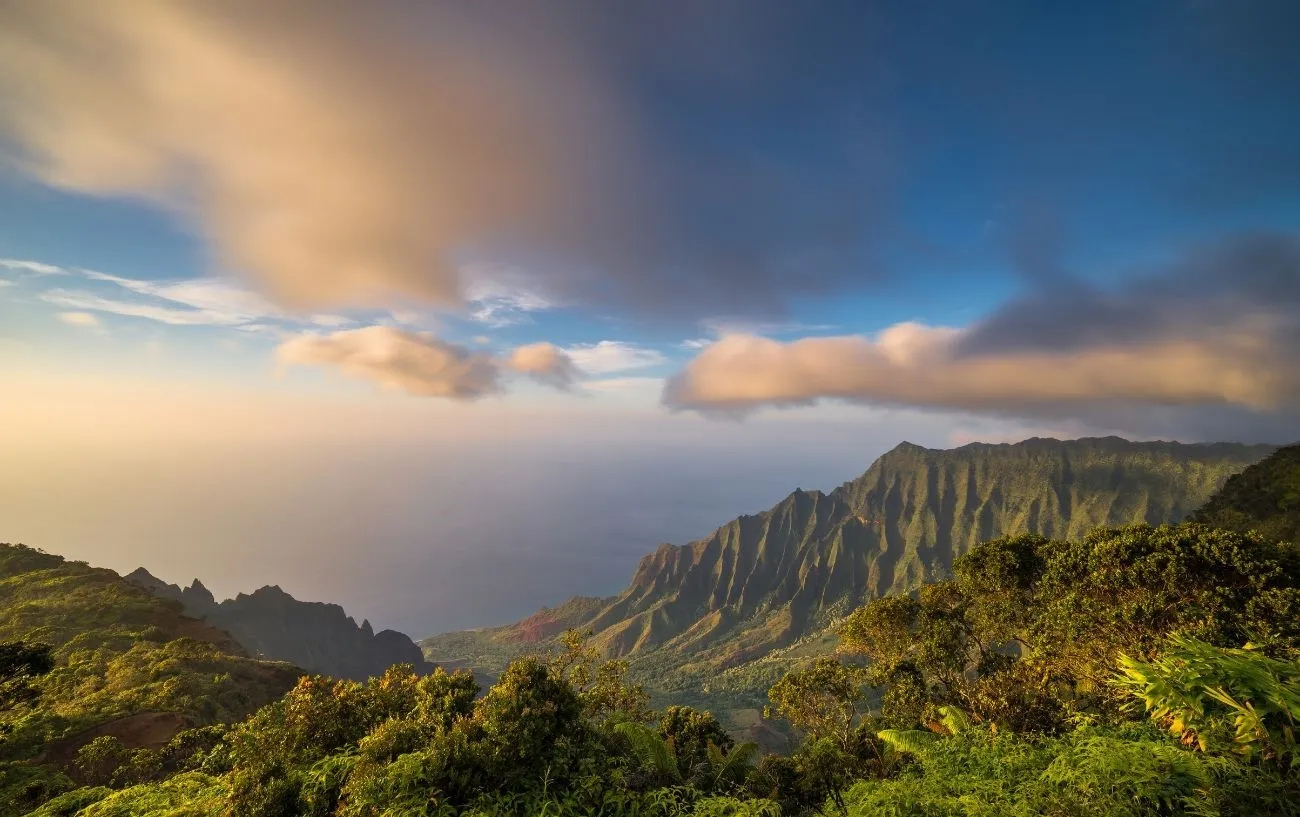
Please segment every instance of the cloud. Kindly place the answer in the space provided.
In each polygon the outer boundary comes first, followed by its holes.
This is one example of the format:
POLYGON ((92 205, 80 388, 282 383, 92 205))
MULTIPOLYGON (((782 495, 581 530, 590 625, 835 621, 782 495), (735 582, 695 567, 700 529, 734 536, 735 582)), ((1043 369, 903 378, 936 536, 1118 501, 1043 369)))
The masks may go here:
POLYGON ((963 329, 900 323, 872 337, 853 335, 781 342, 752 335, 729 335, 709 346, 666 384, 662 401, 671 408, 741 413, 763 406, 803 405, 823 398, 1043 418, 1078 418, 1120 426, 1138 412, 1162 411, 1181 427, 1241 427, 1243 415, 1295 430, 1300 417, 1300 263, 1300 241, 1291 236, 1244 236, 1190 253, 1177 262, 1109 292, 1059 281, 1004 306, 984 321, 963 329))
POLYGON ((1033 414, 1093 402, 1125 402, 1174 405, 1226 403, 1267 411, 1300 397, 1300 377, 1288 358, 1270 347, 1271 327, 1248 322, 1197 338, 1189 336, 1131 346, 1100 346, 1083 351, 1024 351, 975 356, 957 355, 956 348, 967 336, 963 330, 904 323, 892 327, 876 337, 850 336, 804 339, 786 343, 749 335, 726 336, 702 352, 666 388, 664 400, 670 407, 743 412, 764 405, 798 405, 824 398, 924 407, 1033 414))
POLYGON ((386 326, 373 326, 325 335, 304 335, 292 338, 278 347, 277 358, 284 365, 320 365, 336 367, 345 374, 417 396, 472 400, 500 392, 498 364, 488 355, 474 352, 431 336, 414 334, 386 326))
POLYGON ((512 351, 506 365, 514 371, 532 377, 538 381, 562 390, 570 390, 581 375, 569 355, 555 345, 544 342, 540 342, 518 347, 512 351))
POLYGON ((76 310, 87 310, 143 318, 170 325, 183 326, 238 326, 245 322, 242 317, 204 310, 181 309, 107 298, 86 291, 59 289, 52 289, 39 294, 39 299, 53 305, 76 310))
POLYGON ((621 341, 602 340, 594 344, 580 344, 568 347, 564 350, 580 370, 590 375, 601 375, 661 365, 667 363, 667 358, 657 350, 621 341))
POLYGON ((700 322, 701 327, 715 338, 731 334, 750 334, 768 336, 776 336, 815 332, 822 332, 835 329, 835 325, 825 324, 813 324, 790 321, 776 322, 753 321, 733 318, 711 317, 700 322))
MULTIPOLYGON (((629 14, 614 9, 384 3, 377 6, 318 2, 183 4, 154 0, 98 4, 51 0, 0 11, 0 135, 20 170, 60 190, 148 201, 206 239, 219 271, 247 275, 276 302, 314 310, 322 305, 385 306, 409 298, 469 308, 484 323, 516 322, 545 299, 690 320, 718 313, 780 317, 789 293, 820 292, 881 277, 880 224, 888 219, 897 163, 889 160, 882 130, 850 116, 852 132, 815 144, 816 161, 791 158, 790 132, 845 134, 844 102, 861 107, 861 86, 833 88, 822 80, 858 71, 825 71, 820 32, 806 29, 791 47, 788 14, 735 6, 718 15, 692 15, 692 35, 676 41, 674 63, 665 65, 658 32, 676 28, 685 6, 629 14), (465 260, 512 265, 528 260, 526 289, 488 295, 475 291, 465 260), (659 113, 665 96, 693 101, 700 92, 736 105, 698 105, 716 120, 694 136, 659 113), (744 145, 708 133, 745 133, 744 145)), ((837 44, 853 59, 870 52, 847 40, 837 44)))
POLYGON ((473 265, 465 269, 466 291, 470 318, 495 328, 531 322, 530 313, 555 309, 559 303, 543 293, 532 289, 526 275, 519 270, 481 265, 473 265))
POLYGON ((70 269, 29 261, 10 261, 17 269, 40 268, 43 274, 77 277, 96 284, 108 284, 148 299, 144 301, 127 301, 84 290, 53 288, 37 294, 38 299, 55 305, 148 319, 171 325, 234 327, 254 331, 277 331, 267 322, 294 324, 303 323, 330 328, 336 328, 355 323, 353 319, 342 315, 320 314, 297 316, 281 308, 257 293, 226 280, 205 278, 164 281, 133 279, 87 269, 70 269))
POLYGON ((152 0, 132 0, 111 9, 55 0, 38 8, 8 9, 0 18, 0 77, 6 77, 0 119, 25 150, 22 160, 28 172, 56 187, 101 195, 131 194, 161 205, 204 231, 224 268, 256 274, 279 300, 300 305, 331 303, 370 304, 396 292, 444 303, 459 303, 463 294, 455 253, 501 236, 523 241, 539 231, 562 231, 576 204, 566 190, 582 191, 583 160, 597 161, 602 138, 598 95, 587 91, 586 73, 520 32, 503 48, 486 47, 487 29, 474 15, 449 8, 390 7, 386 12, 340 4, 288 3, 274 7, 238 2, 203 8, 152 0))
POLYGON ((41 275, 57 275, 66 274, 65 270, 57 266, 29 260, 17 259, 6 259, 0 258, 0 268, 7 269, 41 275))
POLYGON ((1300 340, 1300 271, 1300 236, 1286 233, 1257 233, 1240 235, 1189 250, 1173 262, 1127 276, 1123 285, 1108 291, 1067 275, 1047 276, 1048 284, 1004 305, 963 339, 961 354, 972 355, 1033 348, 1066 351, 1108 344, 1137 344, 1179 334, 1197 334, 1202 327, 1211 332, 1232 322, 1258 316, 1276 321, 1277 341, 1294 349, 1300 340))
POLYGON ((58 315, 59 320, 66 324, 79 327, 98 328, 102 326, 101 322, 97 317, 92 314, 84 312, 63 312, 58 315))
POLYGON ((304 334, 288 338, 276 350, 279 363, 286 366, 316 365, 333 367, 352 377, 365 380, 415 396, 471 400, 503 392, 502 375, 508 372, 523 375, 563 391, 571 390, 582 375, 566 352, 550 343, 540 342, 518 347, 502 359, 485 352, 477 352, 440 339, 429 333, 414 333, 383 324, 325 334, 304 334))

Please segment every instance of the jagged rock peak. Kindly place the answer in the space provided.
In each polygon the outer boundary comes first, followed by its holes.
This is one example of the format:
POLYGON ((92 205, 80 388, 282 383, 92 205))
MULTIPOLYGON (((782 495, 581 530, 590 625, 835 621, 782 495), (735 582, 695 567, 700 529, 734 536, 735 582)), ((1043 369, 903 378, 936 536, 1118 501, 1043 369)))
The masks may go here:
POLYGON ((290 662, 309 671, 359 680, 381 674, 392 664, 412 664, 421 672, 432 670, 418 647, 405 635, 389 629, 377 634, 367 619, 359 627, 340 605, 326 603, 299 601, 276 584, 264 586, 250 594, 242 593, 219 603, 197 578, 185 589, 161 581, 141 567, 129 575, 128 580, 157 596, 181 602, 186 614, 227 631, 248 653, 290 662))

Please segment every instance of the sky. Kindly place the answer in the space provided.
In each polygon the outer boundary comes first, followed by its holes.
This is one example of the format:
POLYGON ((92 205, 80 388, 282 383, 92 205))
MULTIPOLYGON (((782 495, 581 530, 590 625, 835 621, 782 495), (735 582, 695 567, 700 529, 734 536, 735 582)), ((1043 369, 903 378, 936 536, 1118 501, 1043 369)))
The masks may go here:
POLYGON ((1044 435, 1287 442, 1300 438, 1300 59, 1300 6, 1267 0, 1093 3, 964 2, 356 3, 18 0, 0 9, 0 438, 9 468, 0 479, 0 537, 127 571, 142 563, 170 582, 200 577, 221 596, 271 583, 415 634, 505 622, 573 594, 616 593, 644 552, 770 505, 794 487, 833 488, 903 439, 935 447, 1044 435))

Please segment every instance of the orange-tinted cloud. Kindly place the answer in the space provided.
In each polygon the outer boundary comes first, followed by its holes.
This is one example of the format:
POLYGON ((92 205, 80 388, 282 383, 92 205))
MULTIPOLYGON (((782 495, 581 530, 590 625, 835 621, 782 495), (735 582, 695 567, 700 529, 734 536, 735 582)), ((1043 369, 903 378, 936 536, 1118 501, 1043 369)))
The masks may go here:
POLYGON ((564 390, 572 388, 581 375, 572 358, 564 351, 551 343, 541 342, 518 347, 510 355, 506 365, 514 371, 531 377, 540 382, 564 390))
POLYGON ((959 353, 966 330, 899 323, 875 337, 847 336, 803 339, 787 343, 750 335, 728 335, 705 349, 665 386, 664 401, 670 407, 740 413, 760 407, 804 404, 824 398, 918 407, 1015 413, 1028 415, 1069 413, 1089 404, 1118 403, 1161 405, 1229 404, 1266 412, 1300 400, 1300 372, 1285 347, 1275 343, 1274 327, 1266 320, 1244 320, 1237 325, 1193 331, 1132 343, 1098 344, 1080 349, 1023 349, 977 354, 959 353))
POLYGON ((342 331, 327 335, 304 335, 286 341, 277 351, 278 360, 284 365, 323 365, 336 367, 345 374, 418 396, 471 400, 500 392, 498 364, 491 356, 439 340, 431 336, 412 333, 385 326, 372 326, 361 329, 342 331))
POLYGON ((562 390, 571 389, 581 375, 570 356, 556 346, 543 342, 518 347, 503 359, 441 340, 429 333, 415 333, 388 326, 379 325, 327 334, 303 334, 285 341, 277 348, 277 358, 283 366, 314 365, 333 367, 347 375, 415 396, 471 400, 502 392, 501 376, 510 371, 562 390))
POLYGON ((207 236, 223 268, 255 275, 280 299, 297 305, 380 302, 393 292, 454 305, 463 297, 453 252, 498 239, 564 233, 585 208, 583 176, 605 149, 612 120, 601 108, 603 97, 563 49, 521 37, 484 48, 482 28, 450 6, 384 6, 315 2, 194 4, 149 0, 89 3, 55 1, 7 6, 0 14, 0 123, 24 149, 20 161, 33 175, 54 186, 92 194, 137 196, 161 204, 207 236))

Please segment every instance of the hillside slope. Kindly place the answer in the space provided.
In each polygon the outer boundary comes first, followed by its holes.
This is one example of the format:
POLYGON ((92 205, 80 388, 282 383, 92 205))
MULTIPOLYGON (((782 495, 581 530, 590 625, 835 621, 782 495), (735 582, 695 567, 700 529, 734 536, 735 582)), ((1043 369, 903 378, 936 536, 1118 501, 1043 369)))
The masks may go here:
POLYGON ((412 663, 419 673, 431 670, 420 650, 408 636, 392 630, 374 631, 367 620, 359 626, 339 605, 300 601, 276 586, 270 586, 220 602, 196 579, 188 588, 162 582, 142 567, 127 576, 127 580, 160 597, 180 602, 187 614, 228 632, 249 654, 290 662, 311 672, 358 680, 380 675, 392 664, 412 663))
MULTIPOLYGON (((284 694, 300 678, 301 670, 291 664, 253 659, 224 631, 183 614, 180 603, 155 597, 112 572, 20 545, 0 544, 0 642, 15 640, 44 643, 54 647, 55 669, 39 680, 40 704, 38 711, 10 713, 17 719, 0 727, 0 780, 8 770, 15 781, 38 777, 70 761, 77 748, 99 735, 119 736, 128 746, 160 744, 187 727, 237 720, 284 694), (42 760, 54 766, 32 765, 42 760)), ((6 787, 0 803, 11 793, 6 787)))
POLYGON ((862 476, 828 493, 797 490, 767 512, 737 518, 706 537, 683 546, 664 545, 641 561, 627 589, 610 599, 578 600, 510 627, 437 637, 423 643, 433 660, 471 661, 539 638, 563 625, 594 630, 597 643, 613 655, 648 658, 655 667, 695 665, 715 670, 741 664, 823 631, 830 622, 872 597, 911 590, 922 582, 945 576, 955 558, 980 541, 1026 530, 1057 538, 1079 538, 1092 527, 1179 521, 1201 505, 1233 474, 1274 451, 1273 447, 1230 444, 1194 445, 1100 438, 1065 441, 1036 438, 1015 444, 973 444, 950 450, 931 450, 905 442, 878 459, 862 476))
POLYGON ((1263 460, 1228 479, 1221 489, 1192 518, 1196 521, 1240 532, 1255 530, 1272 539, 1300 544, 1300 444, 1281 448, 1263 460))

